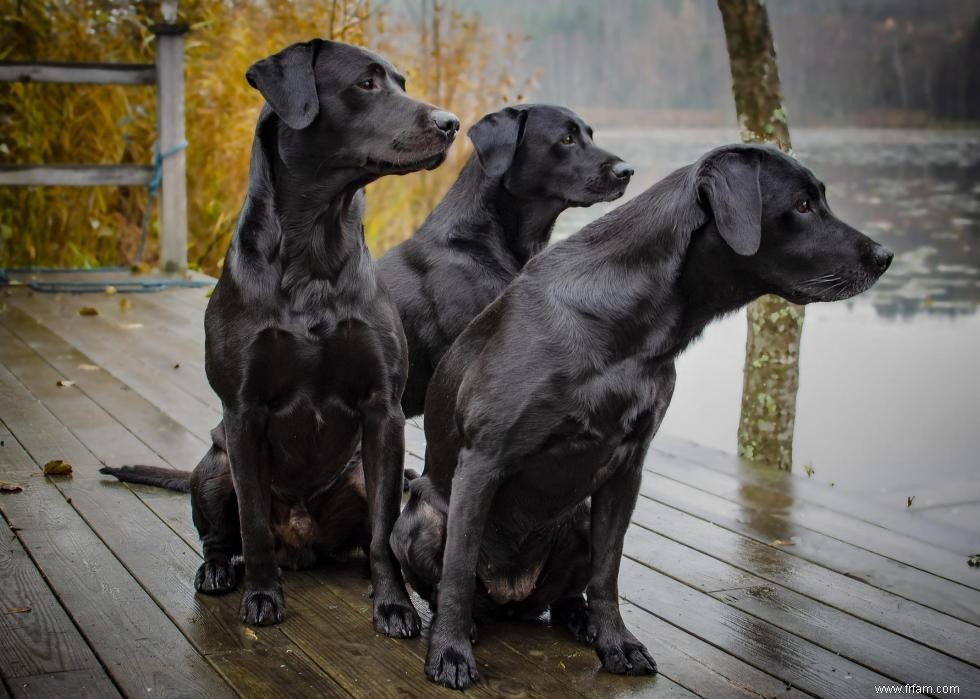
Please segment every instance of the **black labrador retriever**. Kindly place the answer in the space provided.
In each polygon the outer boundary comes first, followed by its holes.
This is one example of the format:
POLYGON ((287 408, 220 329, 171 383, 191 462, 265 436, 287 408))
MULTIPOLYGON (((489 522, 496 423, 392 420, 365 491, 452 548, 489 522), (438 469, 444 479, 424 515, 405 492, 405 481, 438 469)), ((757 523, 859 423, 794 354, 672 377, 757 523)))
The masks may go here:
MULTIPOLYGON (((206 311, 206 374, 223 405, 223 435, 237 502, 245 569, 241 619, 252 626, 279 622, 286 616, 275 551, 276 536, 313 541, 319 528, 330 527, 331 508, 318 506, 316 500, 331 493, 356 448, 362 448, 365 490, 372 527, 370 561, 376 629, 391 636, 415 636, 421 622, 407 595, 401 574, 388 546, 388 535, 398 512, 402 479, 404 417, 399 404, 407 374, 407 349, 397 310, 380 281, 362 235, 363 186, 380 177, 434 168, 443 162, 460 124, 455 116, 406 96, 404 79, 387 60, 364 49, 329 41, 316 40, 290 47, 251 66, 246 78, 267 100, 256 127, 247 194, 225 264, 206 311), (311 518, 312 510, 329 521, 311 518)), ((217 542, 206 540, 203 576, 232 578, 233 536, 217 542)))
POLYGON ((411 584, 436 604, 426 667, 430 680, 461 689, 479 679, 471 645, 473 618, 492 611, 534 616, 551 607, 553 622, 567 624, 579 640, 593 644, 606 671, 636 675, 656 672, 654 660, 624 624, 618 605, 618 575, 624 537, 638 493, 644 456, 671 399, 675 380, 674 359, 711 321, 768 292, 799 303, 845 299, 868 289, 889 266, 893 253, 834 217, 827 204, 823 185, 796 160, 767 147, 731 146, 714 150, 567 239, 536 256, 508 289, 467 327, 437 367, 426 400, 426 467, 392 533, 392 546, 411 584))
MULTIPOLYGON (((405 327, 411 361, 402 406, 407 417, 421 414, 427 384, 438 361, 466 325, 498 295, 548 239, 558 214, 570 206, 587 206, 622 196, 633 172, 631 166, 593 143, 592 130, 576 113, 562 107, 523 104, 486 115, 468 131, 476 150, 453 185, 415 235, 383 255, 378 266, 405 327)), ((235 587, 234 571, 227 566, 224 552, 235 551, 240 535, 237 504, 228 463, 223 424, 212 431, 212 446, 193 472, 148 466, 106 467, 103 472, 129 482, 139 482, 192 493, 194 517, 210 561, 200 569, 195 586, 203 593, 222 593, 235 587)), ((333 487, 304 507, 320 525, 314 537, 297 535, 288 513, 273 518, 279 565, 291 569, 307 568, 318 560, 312 549, 322 552, 321 558, 367 545, 370 533, 360 457, 357 453, 333 487)))
POLYGON ((408 341, 410 369, 402 406, 407 417, 422 414, 427 386, 438 362, 467 324, 499 295, 533 256, 546 246, 559 213, 570 207, 585 207, 622 197, 633 173, 631 166, 593 143, 593 130, 576 113, 563 107, 520 104, 486 115, 467 132, 476 149, 454 184, 413 237, 392 248, 378 263, 382 276, 397 305, 408 341))

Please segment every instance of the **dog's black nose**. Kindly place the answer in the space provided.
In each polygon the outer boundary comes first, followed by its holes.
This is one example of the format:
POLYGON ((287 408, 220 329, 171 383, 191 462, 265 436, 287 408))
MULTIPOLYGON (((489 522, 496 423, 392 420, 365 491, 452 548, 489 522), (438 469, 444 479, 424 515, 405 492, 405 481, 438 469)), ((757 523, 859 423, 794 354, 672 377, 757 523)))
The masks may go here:
POLYGON ((894 254, 889 248, 877 244, 872 254, 872 260, 875 267, 881 273, 887 270, 893 260, 894 254))
POLYGON ((432 112, 431 117, 433 122, 438 129, 444 132, 448 135, 454 135, 459 128, 460 124, 459 120, 454 114, 440 110, 432 112))
POLYGON ((619 179, 630 179, 634 173, 633 167, 627 162, 621 161, 612 166, 612 172, 613 176, 619 179))

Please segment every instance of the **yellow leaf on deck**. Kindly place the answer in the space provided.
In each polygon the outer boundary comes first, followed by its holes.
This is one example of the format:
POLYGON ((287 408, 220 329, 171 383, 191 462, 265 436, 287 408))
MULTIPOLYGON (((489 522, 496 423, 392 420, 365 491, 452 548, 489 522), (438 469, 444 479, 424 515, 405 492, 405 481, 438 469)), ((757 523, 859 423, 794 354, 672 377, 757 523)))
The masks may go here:
POLYGON ((79 315, 84 316, 98 316, 98 311, 95 307, 85 306, 79 309, 79 315))
POLYGON ((83 371, 100 371, 101 367, 91 364, 83 364, 78 364, 78 368, 83 371))
POLYGON ((258 636, 254 630, 248 627, 247 626, 244 630, 245 637, 251 640, 258 640, 258 636))
POLYGON ((71 387, 75 385, 75 382, 70 380, 63 379, 56 382, 56 385, 60 387, 71 387))
POLYGON ((135 322, 133 323, 129 323, 121 324, 121 328, 130 330, 135 329, 139 329, 144 327, 142 323, 135 322))
POLYGON ((110 285, 105 288, 105 294, 110 296, 114 295, 118 292, 117 291, 116 287, 110 285))
POLYGON ((6 610, 5 614, 11 614, 28 613, 32 611, 32 607, 28 606, 18 607, 11 608, 6 610))
POLYGON ((130 300, 124 296, 119 299, 119 307, 120 311, 126 311, 131 309, 132 305, 130 300))
POLYGON ((7 492, 9 493, 22 492, 23 488, 20 484, 12 482, 4 481, 0 481, 0 492, 7 492))
POLYGON ((776 539, 771 542, 771 545, 776 546, 793 546, 797 543, 795 541, 784 539, 776 539))
POLYGON ((46 475, 71 475, 72 471, 72 465, 60 459, 55 459, 46 463, 43 468, 43 473, 46 475))

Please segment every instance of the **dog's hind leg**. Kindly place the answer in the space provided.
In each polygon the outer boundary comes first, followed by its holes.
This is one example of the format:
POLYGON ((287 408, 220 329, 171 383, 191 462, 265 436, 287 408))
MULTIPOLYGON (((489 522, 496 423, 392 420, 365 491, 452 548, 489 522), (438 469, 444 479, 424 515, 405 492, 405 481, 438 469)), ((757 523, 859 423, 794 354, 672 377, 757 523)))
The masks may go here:
POLYGON ((408 596, 400 569, 390 546, 391 531, 398 516, 402 491, 404 451, 404 416, 399 403, 395 402, 389 405, 364 405, 365 422, 362 431, 362 451, 366 490, 371 523, 370 565, 374 604, 374 622, 376 630, 389 636, 406 638, 417 636, 421 630, 421 620, 408 596))
POLYGON ((236 585, 235 558, 242 553, 238 508, 228 457, 222 446, 214 443, 190 476, 193 520, 203 544, 204 559, 195 576, 195 589, 206 594, 222 594, 231 591, 236 585))

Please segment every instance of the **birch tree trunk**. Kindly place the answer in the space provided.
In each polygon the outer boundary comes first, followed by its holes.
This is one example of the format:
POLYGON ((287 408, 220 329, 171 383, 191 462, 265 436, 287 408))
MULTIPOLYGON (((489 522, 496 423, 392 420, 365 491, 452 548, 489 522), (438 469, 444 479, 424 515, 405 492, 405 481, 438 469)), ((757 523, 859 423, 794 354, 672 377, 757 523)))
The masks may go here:
MULTIPOLYGON (((748 324, 743 391, 738 437, 739 453, 747 458, 783 469, 791 469, 798 378, 800 342, 804 309, 775 296, 765 296, 748 305, 748 324)), ((744 143, 772 143, 785 152, 791 152, 790 134, 784 109, 773 41, 764 0, 717 0, 723 21, 730 62, 735 105, 744 143)))

